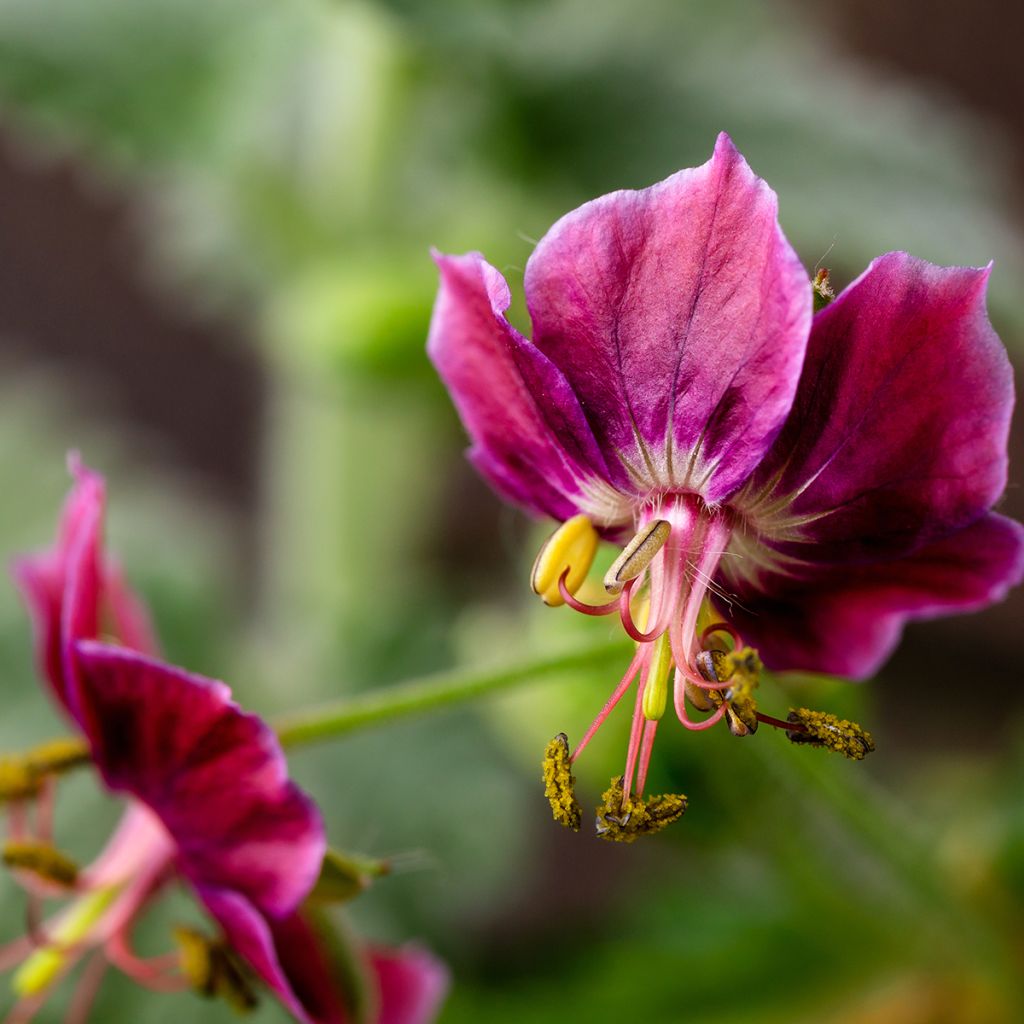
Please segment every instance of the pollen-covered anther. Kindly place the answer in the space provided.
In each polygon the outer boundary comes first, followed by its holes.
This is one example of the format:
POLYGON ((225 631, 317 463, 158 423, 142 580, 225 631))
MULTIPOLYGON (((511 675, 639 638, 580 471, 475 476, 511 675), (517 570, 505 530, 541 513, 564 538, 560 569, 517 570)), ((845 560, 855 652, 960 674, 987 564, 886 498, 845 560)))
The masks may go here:
POLYGON ((215 942, 196 930, 184 927, 176 927, 173 934, 179 948, 179 965, 182 973, 196 992, 207 997, 219 997, 224 999, 238 1012, 247 1012, 256 1008, 258 1000, 241 964, 223 943, 215 942))
POLYGON ((88 764, 91 760, 90 750, 87 742, 82 738, 65 737, 43 743, 28 751, 25 756, 25 760, 30 770, 39 776, 62 774, 70 770, 88 764))
POLYGON ((600 539, 590 520, 582 514, 568 519, 545 542, 538 553, 531 572, 531 587, 548 606, 556 607, 565 603, 560 592, 559 581, 565 576, 564 585, 570 594, 575 594, 585 579, 592 565, 600 539))
POLYGON ((860 760, 876 748, 871 734, 856 723, 828 713, 805 708, 791 709, 787 717, 789 722, 800 727, 786 732, 787 738, 795 743, 823 747, 841 754, 849 759, 860 760))
POLYGON ((636 533, 610 567, 604 577, 604 586, 610 594, 619 594, 625 585, 642 574, 667 541, 671 532, 671 524, 664 520, 654 520, 636 533))
POLYGON ((2 757, 0 761, 0 802, 6 802, 27 799, 35 796, 39 791, 41 780, 39 776, 22 757, 2 757))
POLYGON ((582 819, 582 810, 575 796, 575 778, 571 770, 571 759, 567 736, 561 732, 549 742, 546 748, 543 763, 543 779, 545 786, 545 795, 549 802, 555 821, 575 831, 579 831, 582 819))
POLYGON ((599 837, 609 841, 631 843, 641 836, 657 833, 682 816, 687 808, 687 796, 680 794, 663 794, 644 799, 635 795, 624 800, 623 787, 623 777, 619 776, 611 780, 610 786, 602 796, 602 804, 596 809, 596 832, 599 837))
POLYGON ((46 881, 62 888, 72 889, 77 882, 79 870, 78 866, 72 859, 50 844, 36 841, 9 840, 4 845, 2 854, 5 865, 11 869, 29 872, 46 881))
POLYGON ((763 666, 756 650, 747 647, 731 652, 709 650, 700 652, 696 659, 697 669, 707 681, 723 683, 722 690, 704 690, 689 683, 686 694, 700 710, 716 709, 726 702, 725 719, 731 734, 741 737, 755 733, 758 727, 757 704, 754 693, 759 684, 763 666))

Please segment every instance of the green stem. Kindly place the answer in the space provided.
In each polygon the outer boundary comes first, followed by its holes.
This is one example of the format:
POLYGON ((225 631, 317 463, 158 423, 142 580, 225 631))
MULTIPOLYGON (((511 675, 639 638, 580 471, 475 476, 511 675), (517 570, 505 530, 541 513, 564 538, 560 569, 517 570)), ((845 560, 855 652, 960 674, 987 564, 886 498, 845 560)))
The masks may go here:
POLYGON ((384 689, 369 691, 284 717, 275 725, 278 736, 283 746, 294 746, 333 738, 395 719, 459 704, 496 692, 575 670, 601 666, 625 650, 622 639, 597 646, 524 662, 516 665, 488 670, 454 670, 407 681, 384 689))

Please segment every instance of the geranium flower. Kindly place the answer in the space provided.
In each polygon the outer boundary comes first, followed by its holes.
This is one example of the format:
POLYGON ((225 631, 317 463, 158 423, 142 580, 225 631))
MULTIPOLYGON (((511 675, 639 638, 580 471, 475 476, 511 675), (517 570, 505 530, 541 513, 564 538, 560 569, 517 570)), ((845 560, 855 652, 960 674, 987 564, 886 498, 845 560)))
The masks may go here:
POLYGON ((546 602, 596 614, 617 613, 638 648, 628 670, 572 757, 560 738, 549 749, 545 772, 557 818, 575 825, 579 814, 569 793, 571 763, 635 679, 639 680, 625 772, 599 812, 599 829, 610 838, 629 839, 682 813, 685 802, 641 801, 651 746, 671 686, 677 716, 688 729, 703 729, 723 718, 741 736, 765 720, 788 729, 792 737, 863 756, 871 740, 850 724, 797 711, 786 724, 757 712, 753 697, 761 658, 770 668, 812 670, 863 679, 889 656, 907 620, 976 609, 1000 599, 1023 576, 1021 527, 990 511, 1005 487, 1012 381, 1007 356, 985 313, 987 269, 941 268, 898 252, 883 256, 815 316, 812 282, 778 226, 776 197, 722 134, 709 161, 641 191, 615 191, 559 219, 537 246, 526 265, 524 287, 534 338, 527 340, 505 319, 511 292, 501 274, 477 253, 436 257, 442 276, 427 347, 472 440, 468 458, 499 493, 533 514, 563 522, 538 557, 531 582, 546 602), (590 607, 577 598, 601 536, 625 546, 603 581, 612 599, 590 607), (688 705, 713 714, 698 721, 688 705))
MULTIPOLYGON (((11 834, 3 854, 29 893, 29 934, 0 953, 0 966, 20 964, 13 983, 21 998, 14 1019, 26 1021, 46 999, 56 981, 92 952, 70 1014, 83 1020, 104 964, 110 963, 154 990, 193 987, 247 1009, 256 998, 249 977, 257 976, 299 1022, 333 1024, 354 1019, 356 993, 343 987, 330 946, 320 933, 318 911, 308 899, 321 873, 327 841, 314 803, 288 779, 283 753, 272 729, 233 703, 227 686, 158 661, 146 611, 102 552, 103 480, 73 459, 74 483, 53 550, 19 560, 14 572, 35 619, 38 661, 55 697, 86 742, 65 741, 7 761, 5 795, 11 802, 11 834), (107 789, 129 797, 129 809, 100 858, 82 872, 51 843, 54 784, 61 770, 86 758, 94 762, 107 789), (185 928, 178 931, 179 953, 143 960, 131 948, 131 932, 140 914, 175 876, 187 882, 223 936, 215 940, 185 928), (72 900, 51 922, 41 922, 39 902, 43 895, 68 895, 72 900), (123 645, 95 640, 110 628, 123 645), (34 829, 30 829, 25 804, 36 803, 34 829)), ((413 948, 359 952, 351 974, 366 976, 369 1002, 362 1019, 411 1024, 431 1020, 447 983, 445 969, 427 953, 413 948)))

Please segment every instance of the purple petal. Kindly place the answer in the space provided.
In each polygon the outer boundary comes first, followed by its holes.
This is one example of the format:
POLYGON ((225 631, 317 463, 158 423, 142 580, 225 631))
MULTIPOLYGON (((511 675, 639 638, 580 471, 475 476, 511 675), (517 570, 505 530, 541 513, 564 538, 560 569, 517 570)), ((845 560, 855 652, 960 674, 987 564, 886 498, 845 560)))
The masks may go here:
POLYGON ((68 462, 75 481, 61 514, 56 543, 51 550, 23 557, 15 561, 13 568, 14 579, 28 607, 34 625, 37 661, 41 675, 48 680, 58 703, 74 717, 73 699, 74 665, 69 660, 68 646, 74 639, 95 637, 99 630, 101 587, 100 550, 104 508, 104 484, 101 476, 85 468, 74 454, 68 462))
MULTIPOLYGON (((291 1014, 303 1024, 342 1024, 346 1018, 336 1002, 325 1011, 318 1003, 313 1013, 302 1003, 282 965, 269 921, 243 896, 227 889, 199 887, 196 892, 211 914, 221 926, 230 945, 251 967, 291 1014)), ((333 987, 324 973, 318 971, 319 982, 333 995, 333 987)), ((322 963, 321 953, 315 950, 315 964, 322 963)), ((304 941, 301 952, 307 954, 311 952, 304 941)), ((278 927, 288 931, 289 924, 278 922, 278 927)), ((322 994, 318 983, 315 998, 320 999, 322 994)), ((307 963, 310 972, 315 969, 313 963, 307 963)), ((287 921, 295 920, 298 915, 291 915, 287 921)), ((296 928, 301 932, 303 926, 299 923, 296 928)))
MULTIPOLYGON (((804 559, 853 563, 903 555, 974 521, 998 499, 1006 484, 1006 444, 1013 398, 1011 369, 1005 352, 986 315, 984 299, 989 270, 937 267, 900 252, 878 258, 863 275, 816 317, 800 387, 790 419, 739 504, 773 503, 783 518, 798 524, 796 543, 784 547, 784 552, 804 559)), ((757 529, 757 507, 750 514, 757 529)))
POLYGON ((394 950, 378 949, 371 953, 371 965, 377 977, 380 994, 380 1009, 377 1024, 428 1024, 436 1018, 449 986, 449 973, 444 964, 425 949, 411 945, 394 950))
POLYGON ((666 486, 697 491, 712 503, 724 499, 750 475, 783 423, 795 393, 811 320, 812 294, 808 276, 778 226, 776 198, 723 133, 709 162, 641 191, 619 191, 588 203, 559 220, 537 246, 526 267, 525 288, 537 346, 562 370, 580 400, 610 466, 617 459, 628 465, 643 489, 666 486))
MULTIPOLYGON (((279 920, 266 919, 245 898, 229 891, 205 888, 198 891, 202 901, 221 926, 229 943, 252 967, 294 1017, 306 1024, 342 1024, 349 1019, 343 992, 338 988, 341 980, 317 931, 298 912, 279 920)), ((448 969, 427 951, 411 946, 397 950, 377 949, 370 953, 368 966, 378 986, 376 1001, 379 1008, 373 1024, 431 1024, 448 989, 448 969)))
POLYGON ((971 525, 904 558, 869 566, 817 570, 813 579, 783 581, 771 594, 739 592, 738 602, 730 606, 727 613, 746 641, 758 648, 766 664, 775 669, 811 670, 862 679, 873 674, 898 644, 905 621, 981 609, 1000 600, 1024 577, 1024 526, 991 512, 971 525))
POLYGON ((325 847, 324 829, 314 804, 288 780, 284 757, 274 733, 256 716, 244 713, 231 700, 227 686, 124 649, 84 640, 76 646, 86 730, 98 766, 111 790, 130 792, 156 813, 177 844, 179 868, 195 885, 236 889, 267 914, 286 915, 305 897, 317 877, 325 847))
POLYGON ((471 457, 495 488, 533 513, 564 519, 579 511, 588 489, 607 479, 608 470, 573 391, 560 372, 507 322, 504 314, 510 303, 509 289, 500 273, 475 252, 462 256, 434 255, 442 276, 431 325, 427 351, 450 392, 472 442, 471 457))

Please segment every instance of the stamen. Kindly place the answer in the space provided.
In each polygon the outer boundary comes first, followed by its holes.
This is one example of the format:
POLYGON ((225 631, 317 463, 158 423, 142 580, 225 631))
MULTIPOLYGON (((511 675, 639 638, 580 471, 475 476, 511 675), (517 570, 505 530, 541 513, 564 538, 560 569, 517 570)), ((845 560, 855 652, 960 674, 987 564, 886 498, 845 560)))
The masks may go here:
POLYGON ((74 861, 49 843, 29 840, 9 840, 4 844, 2 855, 4 863, 10 868, 30 872, 45 881, 64 888, 73 888, 77 881, 79 868, 74 861))
POLYGON ((641 796, 645 787, 655 737, 658 725, 658 721, 646 721, 641 742, 641 747, 637 772, 636 786, 635 788, 637 796, 641 796))
POLYGON ((635 535, 612 564, 604 578, 604 586, 609 593, 618 594, 626 583, 639 577, 647 568, 655 556, 668 540, 671 533, 671 526, 669 522, 658 519, 648 524, 635 535))
POLYGON ((850 759, 860 760, 875 749, 875 743, 870 733, 854 722, 841 719, 829 713, 800 708, 791 710, 788 716, 791 725, 787 735, 791 742, 821 747, 837 752, 850 759))
POLYGON ((634 679, 642 664, 644 656, 642 651, 637 651, 633 659, 619 683, 591 725, 587 730, 579 744, 572 754, 571 760, 575 761, 619 702, 634 679))
POLYGON ((672 668, 672 656, 668 634, 663 632, 654 643, 654 648, 644 683, 642 703, 644 717, 649 721, 659 721, 664 714, 667 703, 669 684, 669 675, 672 668))
POLYGON ((617 603, 619 607, 621 622, 626 633, 638 644, 644 644, 652 642, 664 631, 660 623, 656 623, 650 631, 646 633, 640 631, 633 621, 630 607, 632 588, 632 580, 621 593, 617 603))
POLYGON ((24 758, 4 757, 0 759, 0 802, 10 802, 27 799, 35 796, 39 787, 39 778, 31 769, 24 758))
POLYGON ((545 795, 549 802, 555 822, 579 832, 582 818, 582 810, 575 796, 575 777, 571 771, 571 762, 567 737, 564 733, 559 733, 547 746, 543 762, 543 778, 545 785, 545 795))
POLYGON ((241 1012, 250 1011, 258 1005, 258 999, 241 965, 229 949, 222 943, 212 941, 197 931, 180 926, 173 931, 179 947, 179 962, 183 974, 196 992, 207 997, 218 996, 225 999, 233 1008, 241 1012))
POLYGON ((531 587, 550 607, 560 606, 563 602, 560 590, 560 581, 568 569, 565 584, 570 593, 575 593, 582 584, 592 565, 600 538, 589 519, 583 515, 577 515, 564 522, 545 542, 538 553, 531 574, 531 587))
POLYGON ((656 833, 681 817, 687 808, 687 796, 680 794, 665 794, 652 797, 646 801, 637 796, 627 797, 623 790, 623 777, 612 778, 609 789, 602 795, 602 804, 598 806, 596 813, 596 832, 599 837, 611 841, 631 843, 641 836, 656 833))
POLYGON ((39 775, 58 775, 89 763, 91 759, 90 749, 86 741, 78 738, 65 737, 43 743, 32 749, 25 755, 25 759, 32 771, 39 775))
POLYGON ((619 599, 600 605, 591 605, 580 601, 573 595, 568 586, 567 582, 571 569, 567 568, 562 574, 558 582, 559 594, 563 602, 577 612, 593 616, 602 616, 613 613, 619 608, 619 599))
POLYGON ((732 640, 734 649, 740 649, 743 645, 740 636, 732 625, 723 621, 719 621, 710 624, 703 630, 700 639, 701 648, 706 647, 709 640, 715 633, 726 633, 732 640))

